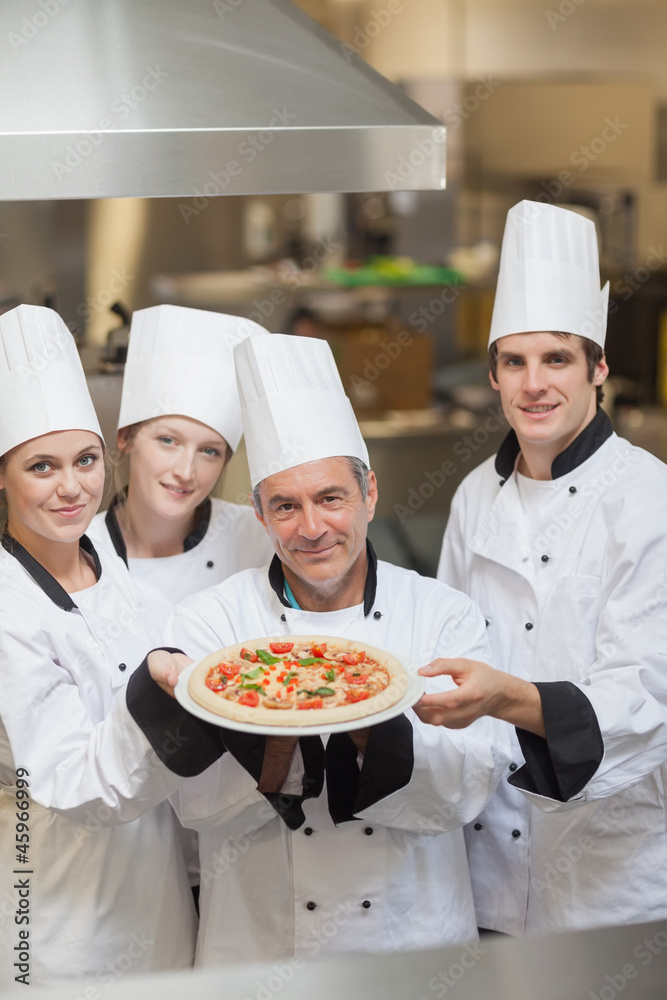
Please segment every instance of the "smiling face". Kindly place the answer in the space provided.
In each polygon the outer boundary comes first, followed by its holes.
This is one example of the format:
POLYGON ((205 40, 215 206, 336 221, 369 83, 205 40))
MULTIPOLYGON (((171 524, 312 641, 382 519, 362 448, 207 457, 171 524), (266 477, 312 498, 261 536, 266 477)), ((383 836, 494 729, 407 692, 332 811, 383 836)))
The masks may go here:
POLYGON ((45 541, 60 542, 76 542, 85 532, 101 501, 105 476, 103 451, 99 436, 88 431, 70 430, 56 432, 33 439, 11 450, 4 458, 0 472, 0 488, 5 489, 8 511, 8 528, 13 537, 32 552, 40 550, 45 541))
POLYGON ((154 419, 141 425, 136 435, 129 442, 126 427, 118 432, 118 447, 130 456, 129 491, 133 501, 137 500, 155 516, 170 521, 189 517, 197 506, 208 496, 222 471, 230 453, 225 439, 210 427, 185 416, 169 416, 154 419))
POLYGON ((260 490, 264 523, 283 566, 286 578, 304 608, 303 597, 310 592, 336 594, 336 606, 346 606, 347 595, 357 591, 360 582, 362 594, 365 578, 367 525, 373 516, 377 499, 375 475, 370 471, 368 495, 364 500, 348 460, 342 456, 307 463, 270 476, 261 483, 260 490))
POLYGON ((596 387, 604 382, 609 370, 604 359, 595 365, 593 378, 590 382, 582 338, 573 335, 566 338, 550 332, 535 332, 507 336, 499 339, 496 376, 490 375, 491 385, 500 392, 503 410, 510 425, 516 432, 522 451, 538 450, 552 460, 574 440, 596 414, 596 387))

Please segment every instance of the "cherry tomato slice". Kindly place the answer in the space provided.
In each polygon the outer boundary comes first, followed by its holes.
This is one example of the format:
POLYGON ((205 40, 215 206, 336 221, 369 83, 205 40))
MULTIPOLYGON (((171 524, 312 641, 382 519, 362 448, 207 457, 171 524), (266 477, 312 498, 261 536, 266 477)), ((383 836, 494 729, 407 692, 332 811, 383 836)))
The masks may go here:
POLYGON ((250 707, 256 707, 259 703, 259 695, 257 691, 252 690, 244 692, 239 698, 237 703, 243 705, 250 707))
POLYGON ((368 691, 364 689, 357 690, 349 690, 346 694, 346 701, 352 703, 358 702, 366 699, 370 696, 368 691))
POLYGON ((297 709, 320 709, 323 705, 323 701, 322 697, 317 696, 308 698, 297 703, 297 709))
POLYGON ((360 670, 358 668, 349 668, 345 669, 345 677, 348 682, 352 684, 364 684, 368 679, 368 675, 360 670))
POLYGON ((206 686, 211 690, 217 692, 225 689, 227 683, 226 678, 222 677, 218 674, 212 671, 206 678, 206 686))
POLYGON ((240 657, 251 662, 258 662, 258 655, 254 652, 247 649, 244 646, 239 653, 240 657))
POLYGON ((237 664, 233 664, 222 662, 218 664, 218 668, 222 674, 226 677, 231 678, 235 677, 241 670, 241 666, 237 664))
POLYGON ((363 652, 347 653, 343 654, 339 657, 345 664, 352 665, 357 665, 363 663, 366 658, 366 654, 363 652))
POLYGON ((314 657, 321 658, 325 655, 327 648, 327 643, 322 643, 318 645, 313 645, 311 648, 311 655, 314 657))
POLYGON ((294 643, 284 642, 277 642, 269 644, 271 651, 275 654, 285 654, 290 652, 294 647, 294 643))

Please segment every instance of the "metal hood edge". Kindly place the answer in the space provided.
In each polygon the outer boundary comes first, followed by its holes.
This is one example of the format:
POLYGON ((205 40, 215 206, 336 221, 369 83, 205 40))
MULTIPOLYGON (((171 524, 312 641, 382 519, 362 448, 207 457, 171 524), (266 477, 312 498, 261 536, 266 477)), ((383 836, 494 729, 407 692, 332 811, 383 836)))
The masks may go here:
POLYGON ((24 0, 9 0, 0 6, 0 82, 3 99, 0 111, 0 200, 136 197, 186 197, 251 194, 441 189, 445 186, 445 129, 440 123, 287 0, 46 0, 38 5, 24 0))

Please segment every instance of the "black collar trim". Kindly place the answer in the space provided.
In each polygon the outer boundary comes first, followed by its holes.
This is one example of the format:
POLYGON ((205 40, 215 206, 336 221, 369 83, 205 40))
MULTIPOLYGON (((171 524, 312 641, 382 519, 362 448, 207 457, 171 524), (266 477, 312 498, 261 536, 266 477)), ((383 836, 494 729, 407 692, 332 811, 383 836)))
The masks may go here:
POLYGON ((128 563, 126 545, 117 519, 116 510, 117 506, 124 502, 128 491, 125 489, 113 497, 111 501, 105 517, 105 523, 114 548, 127 567, 128 563))
POLYGON ((204 538, 209 527, 212 510, 212 503, 209 497, 201 503, 197 509, 197 520, 194 530, 184 538, 183 548, 184 552, 188 551, 196 547, 204 538))
MULTIPOLYGON (((108 509, 105 519, 105 523, 115 550, 127 566, 128 562, 126 545, 117 519, 116 508, 126 500, 127 494, 127 488, 114 496, 108 509)), ((197 508, 198 515, 195 527, 185 538, 183 544, 183 552, 189 551, 194 548, 204 539, 209 527, 212 510, 212 504, 209 497, 197 508)))
MULTIPOLYGON (((377 557, 369 538, 366 542, 368 566, 364 592, 364 617, 368 617, 375 602, 377 587, 377 557)), ((284 593, 284 574, 282 564, 275 554, 269 567, 268 577, 271 587, 282 605, 289 608, 291 606, 284 593)))
MULTIPOLYGON (((598 407, 596 415, 568 447, 555 458, 551 468, 552 478, 557 479, 572 471, 594 454, 613 433, 612 424, 604 410, 598 407)), ((499 449, 495 461, 496 471, 504 481, 512 475, 520 449, 519 443, 514 430, 510 430, 499 449)))
MULTIPOLYGON (((73 602, 71 597, 50 573, 6 530, 2 537, 2 545, 28 572, 43 591, 57 606, 66 611, 71 611, 77 609, 77 605, 73 602)), ((79 541, 80 548, 92 557, 95 573, 98 580, 100 579, 102 572, 101 564, 97 553, 92 543, 84 534, 79 541)))

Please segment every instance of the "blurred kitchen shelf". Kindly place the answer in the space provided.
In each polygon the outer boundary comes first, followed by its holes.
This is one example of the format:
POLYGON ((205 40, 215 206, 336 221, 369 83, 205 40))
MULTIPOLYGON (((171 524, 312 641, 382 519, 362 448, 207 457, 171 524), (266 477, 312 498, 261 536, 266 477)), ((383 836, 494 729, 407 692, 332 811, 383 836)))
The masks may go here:
POLYGON ((325 268, 322 274, 324 281, 336 286, 347 288, 371 286, 404 287, 421 287, 451 285, 462 285, 466 283, 463 275, 455 269, 436 265, 418 264, 408 258, 398 258, 384 257, 374 258, 362 264, 325 268))
POLYGON ((415 290, 450 285, 462 286, 466 284, 462 274, 454 269, 428 265, 415 265, 411 268, 364 266, 357 268, 339 267, 326 269, 321 272, 307 272, 294 265, 280 264, 274 267, 258 267, 235 271, 217 271, 176 274, 155 274, 151 281, 151 290, 157 301, 199 308, 221 309, 246 306, 259 296, 264 296, 275 305, 282 305, 288 300, 295 302, 308 293, 351 293, 367 290, 390 291, 415 290))
POLYGON ((662 461, 667 463, 667 412, 663 407, 618 407, 614 417, 614 425, 617 433, 628 440, 633 444, 646 450, 662 461))

